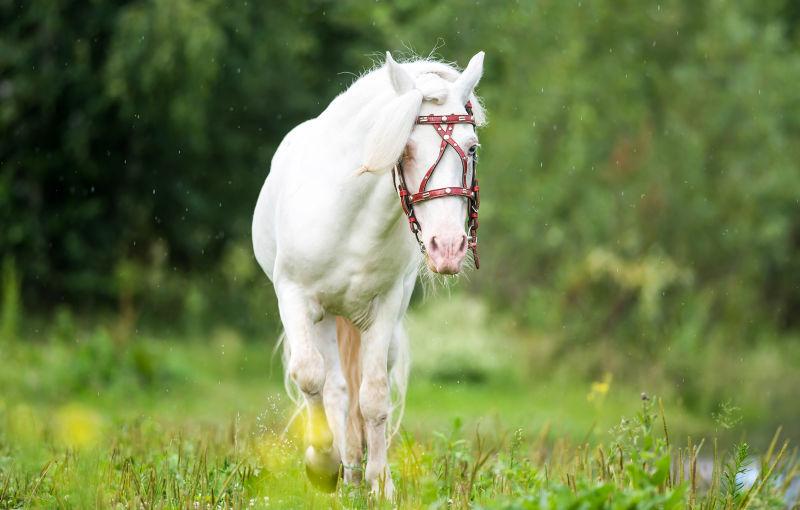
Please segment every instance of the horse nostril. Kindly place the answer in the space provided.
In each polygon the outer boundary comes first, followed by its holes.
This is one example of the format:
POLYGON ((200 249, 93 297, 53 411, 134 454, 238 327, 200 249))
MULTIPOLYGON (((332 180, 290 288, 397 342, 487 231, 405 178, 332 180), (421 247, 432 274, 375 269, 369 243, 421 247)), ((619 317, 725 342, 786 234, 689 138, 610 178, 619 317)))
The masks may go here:
POLYGON ((438 248, 436 241, 436 236, 432 236, 430 242, 430 250, 433 251, 437 251, 437 246, 438 248))
POLYGON ((459 252, 462 252, 466 250, 467 241, 467 237, 468 236, 464 235, 462 237, 461 243, 459 247, 459 252))

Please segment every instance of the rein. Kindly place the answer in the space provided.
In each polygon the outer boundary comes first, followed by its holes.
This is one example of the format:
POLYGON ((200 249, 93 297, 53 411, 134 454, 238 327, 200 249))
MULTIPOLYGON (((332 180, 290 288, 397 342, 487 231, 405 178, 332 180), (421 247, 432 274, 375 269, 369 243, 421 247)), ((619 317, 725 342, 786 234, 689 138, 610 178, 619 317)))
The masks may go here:
POLYGON ((480 266, 477 248, 478 211, 480 203, 477 175, 477 154, 472 154, 473 170, 471 182, 467 182, 470 156, 464 151, 452 137, 452 132, 455 124, 470 124, 475 125, 471 102, 466 102, 467 115, 452 114, 448 115, 427 115, 418 117, 415 124, 420 125, 432 125, 442 140, 438 157, 423 177, 419 189, 416 193, 411 193, 406 185, 401 164, 395 164, 392 174, 394 185, 397 190, 402 208, 407 217, 411 231, 414 235, 420 247, 421 252, 425 254, 425 246, 418 235, 422 228, 414 214, 414 205, 423 201, 452 196, 459 196, 467 198, 467 207, 468 247, 472 250, 476 269, 480 266), (430 190, 426 190, 427 184, 449 145, 458 153, 462 166, 462 187, 447 187, 430 190))

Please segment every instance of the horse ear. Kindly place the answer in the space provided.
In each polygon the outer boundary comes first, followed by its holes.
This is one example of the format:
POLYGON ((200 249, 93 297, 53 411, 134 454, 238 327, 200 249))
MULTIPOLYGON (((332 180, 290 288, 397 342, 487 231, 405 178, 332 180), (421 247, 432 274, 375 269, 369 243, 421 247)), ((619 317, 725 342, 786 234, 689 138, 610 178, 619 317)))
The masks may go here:
POLYGON ((480 51, 472 57, 466 68, 459 77, 453 84, 454 89, 459 96, 461 103, 465 104, 481 78, 483 70, 484 52, 480 51))
POLYGON ((393 87, 397 95, 402 95, 414 88, 414 81, 410 74, 403 69, 393 58, 388 50, 386 53, 386 66, 389 77, 393 87))

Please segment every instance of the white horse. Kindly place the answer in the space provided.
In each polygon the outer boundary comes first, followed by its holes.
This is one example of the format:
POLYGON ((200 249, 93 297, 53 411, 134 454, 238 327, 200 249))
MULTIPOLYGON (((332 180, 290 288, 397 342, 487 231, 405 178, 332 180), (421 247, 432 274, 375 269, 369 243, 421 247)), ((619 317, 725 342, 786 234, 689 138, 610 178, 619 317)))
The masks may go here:
POLYGON ((392 498, 393 485, 387 462, 387 447, 391 431, 387 425, 395 407, 401 415, 409 369, 408 341, 402 323, 422 261, 433 272, 452 275, 460 271, 469 247, 474 249, 477 224, 477 183, 474 179, 475 148, 479 145, 474 126, 484 123, 483 111, 473 91, 482 74, 484 52, 475 54, 462 74, 449 64, 427 60, 396 63, 388 52, 385 65, 362 76, 318 116, 295 127, 280 144, 255 208, 252 230, 254 249, 258 262, 273 283, 284 328, 284 361, 288 384, 299 389, 308 412, 306 470, 314 484, 334 490, 341 466, 345 482, 359 482, 365 445, 368 454, 364 476, 374 492, 392 498), (399 405, 392 405, 392 394, 399 396, 399 405), (401 182, 395 189, 393 177, 401 182))

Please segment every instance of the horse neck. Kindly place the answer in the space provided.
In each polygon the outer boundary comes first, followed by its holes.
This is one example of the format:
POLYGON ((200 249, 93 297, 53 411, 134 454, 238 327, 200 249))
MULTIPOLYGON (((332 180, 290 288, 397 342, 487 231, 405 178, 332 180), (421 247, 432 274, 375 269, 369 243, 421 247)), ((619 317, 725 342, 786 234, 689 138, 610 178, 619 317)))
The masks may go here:
POLYGON ((319 117, 331 139, 336 144, 335 153, 345 155, 329 177, 338 181, 331 184, 339 190, 345 217, 350 217, 356 227, 357 240, 365 246, 379 247, 399 257, 408 258, 409 239, 413 239, 408 229, 390 173, 375 174, 359 172, 366 134, 381 107, 395 94, 388 90, 381 90, 379 81, 367 75, 344 93, 336 98, 319 117))

